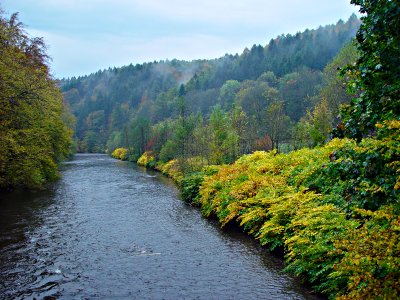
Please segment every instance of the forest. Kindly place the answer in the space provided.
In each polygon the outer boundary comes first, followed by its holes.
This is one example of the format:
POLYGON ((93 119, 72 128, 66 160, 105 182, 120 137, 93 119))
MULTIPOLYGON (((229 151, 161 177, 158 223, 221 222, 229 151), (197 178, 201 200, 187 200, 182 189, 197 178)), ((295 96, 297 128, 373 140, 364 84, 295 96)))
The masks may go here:
MULTIPOLYGON (((362 23, 353 43, 357 53, 348 63, 340 66, 340 79, 332 79, 325 91, 333 94, 336 80, 346 84, 351 98, 350 102, 341 102, 339 118, 331 129, 333 139, 319 146, 307 147, 286 153, 279 153, 279 148, 269 151, 258 151, 242 156, 231 164, 206 166, 194 172, 188 172, 179 167, 179 160, 155 166, 172 177, 181 185, 182 199, 199 207, 205 217, 217 218, 223 228, 229 224, 235 224, 272 251, 283 253, 286 265, 285 270, 302 278, 311 284, 315 291, 325 294, 331 299, 397 299, 400 295, 400 83, 400 67, 398 59, 400 55, 400 24, 398 20, 399 4, 393 1, 371 1, 353 0, 352 3, 360 6, 362 23)), ((152 160, 150 155, 139 159, 138 163, 146 165, 152 160)), ((319 104, 309 113, 315 117, 323 105, 319 104)), ((334 61, 344 54, 340 52, 334 61)), ((320 94, 324 95, 324 87, 320 94)))
POLYGON ((152 151, 157 159, 165 162, 178 157, 201 157, 213 164, 232 162, 241 155, 257 150, 273 150, 284 151, 322 144, 329 136, 329 130, 337 121, 339 103, 348 103, 351 97, 346 95, 345 78, 341 80, 336 79, 337 67, 355 60, 356 52, 350 42, 361 23, 354 14, 347 21, 292 35, 282 35, 270 41, 266 46, 254 45, 239 55, 229 55, 213 60, 177 61, 163 61, 103 70, 87 76, 62 80, 60 85, 70 109, 77 119, 76 134, 79 152, 111 152, 120 147, 128 149, 130 160, 135 161, 146 151, 152 151))

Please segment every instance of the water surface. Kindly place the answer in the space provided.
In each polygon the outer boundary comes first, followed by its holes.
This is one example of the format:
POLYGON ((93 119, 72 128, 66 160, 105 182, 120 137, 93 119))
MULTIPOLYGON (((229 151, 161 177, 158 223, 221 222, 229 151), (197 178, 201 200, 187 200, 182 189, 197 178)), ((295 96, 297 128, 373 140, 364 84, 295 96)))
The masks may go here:
POLYGON ((62 299, 299 299, 316 299, 296 281, 282 273, 282 261, 269 255, 254 241, 240 232, 224 232, 214 223, 202 218, 198 210, 183 203, 175 186, 170 180, 157 173, 147 171, 127 162, 118 161, 103 155, 80 154, 63 166, 62 177, 49 191, 33 193, 19 192, 0 196, 0 297, 4 299, 41 299, 49 296, 62 299))

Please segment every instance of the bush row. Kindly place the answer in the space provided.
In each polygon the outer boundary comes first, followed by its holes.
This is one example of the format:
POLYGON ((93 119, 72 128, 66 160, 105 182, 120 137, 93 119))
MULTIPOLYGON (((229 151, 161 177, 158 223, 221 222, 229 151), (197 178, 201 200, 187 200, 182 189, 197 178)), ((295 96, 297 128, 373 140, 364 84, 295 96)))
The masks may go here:
POLYGON ((182 171, 182 162, 175 160, 165 163, 156 162, 151 153, 147 152, 139 159, 138 164, 156 169, 173 178, 180 186, 182 198, 186 202, 199 206, 204 216, 218 218, 222 227, 233 222, 270 249, 284 251, 286 270, 309 281, 316 291, 327 294, 330 298, 347 299, 392 299, 400 296, 400 196, 400 141, 399 134, 400 122, 385 123, 381 129, 385 137, 376 139, 365 139, 358 144, 351 140, 334 140, 322 147, 295 151, 287 154, 279 154, 275 152, 257 152, 242 157, 231 165, 198 167, 198 159, 190 160, 184 169, 192 172, 182 171))
POLYGON ((286 154, 278 154, 274 152, 257 152, 242 157, 232 165, 215 167, 211 174, 199 173, 188 175, 181 182, 182 194, 200 206, 204 215, 217 217, 222 227, 231 222, 235 222, 270 249, 279 249, 284 251, 287 271, 307 279, 313 286, 316 291, 327 294, 330 298, 347 299, 392 299, 400 296, 400 210, 399 199, 400 151, 399 138, 393 136, 386 139, 366 139, 359 144, 349 140, 334 140, 323 147, 312 149, 304 149, 286 154))

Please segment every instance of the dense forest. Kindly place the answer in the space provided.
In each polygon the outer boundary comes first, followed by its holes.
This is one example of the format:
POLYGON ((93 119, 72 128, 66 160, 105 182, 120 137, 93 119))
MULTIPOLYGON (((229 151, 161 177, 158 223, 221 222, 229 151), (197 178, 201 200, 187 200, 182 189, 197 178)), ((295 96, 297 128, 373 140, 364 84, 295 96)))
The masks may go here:
POLYGON ((244 50, 242 54, 229 55, 213 60, 197 60, 189 62, 176 60, 148 63, 104 70, 87 76, 62 80, 60 84, 66 100, 77 119, 76 135, 80 152, 111 152, 120 146, 129 149, 129 155, 134 161, 146 151, 152 150, 159 159, 166 161, 181 156, 189 157, 201 156, 211 163, 231 162, 242 154, 258 150, 280 149, 285 150, 319 144, 328 138, 330 126, 335 123, 339 102, 348 102, 351 97, 345 96, 343 81, 331 82, 336 76, 337 67, 355 60, 356 52, 349 42, 355 35, 360 23, 355 14, 346 22, 340 21, 335 25, 331 25, 293 35, 282 35, 270 41, 266 46, 256 45, 244 50))
POLYGON ((50 76, 44 42, 41 38, 31 38, 24 31, 23 25, 18 21, 18 15, 14 14, 8 19, 4 18, 0 8, 0 146, 0 190, 20 187, 35 188, 41 187, 47 182, 58 178, 58 163, 69 155, 71 139, 75 120, 63 104, 63 96, 54 79, 50 76))

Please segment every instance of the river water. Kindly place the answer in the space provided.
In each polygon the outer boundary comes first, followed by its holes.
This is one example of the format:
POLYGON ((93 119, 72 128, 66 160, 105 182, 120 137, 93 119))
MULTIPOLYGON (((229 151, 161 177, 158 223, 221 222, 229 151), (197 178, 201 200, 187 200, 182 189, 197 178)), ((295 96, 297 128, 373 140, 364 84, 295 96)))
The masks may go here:
POLYGON ((131 163, 118 161, 103 155, 80 154, 62 167, 62 179, 53 185, 50 190, 35 193, 19 192, 0 196, 0 299, 7 299, 182 299, 316 299, 295 280, 282 273, 282 261, 269 255, 253 240, 240 232, 222 231, 217 224, 202 218, 198 210, 187 205, 181 201, 176 187, 170 180, 157 173, 144 170, 131 163))

